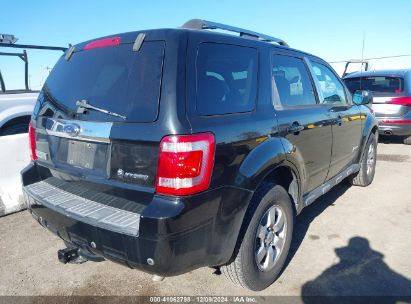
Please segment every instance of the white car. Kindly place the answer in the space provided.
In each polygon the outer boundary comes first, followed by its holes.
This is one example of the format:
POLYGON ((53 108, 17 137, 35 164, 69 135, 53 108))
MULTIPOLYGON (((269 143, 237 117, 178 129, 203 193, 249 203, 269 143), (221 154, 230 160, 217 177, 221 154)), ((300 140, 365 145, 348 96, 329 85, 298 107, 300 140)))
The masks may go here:
POLYGON ((37 92, 13 93, 9 93, 0 93, 0 136, 24 133, 28 132, 28 126, 33 109, 39 93, 37 92))

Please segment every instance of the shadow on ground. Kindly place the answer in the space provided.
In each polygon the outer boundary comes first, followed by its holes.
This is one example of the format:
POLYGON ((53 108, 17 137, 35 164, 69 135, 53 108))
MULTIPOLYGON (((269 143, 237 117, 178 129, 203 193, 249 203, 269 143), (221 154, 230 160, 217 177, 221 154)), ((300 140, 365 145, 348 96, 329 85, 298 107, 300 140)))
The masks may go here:
MULTIPOLYGON (((305 303, 317 303, 323 300, 328 301, 329 299, 316 297, 352 296, 349 298, 344 299, 338 298, 334 299, 333 302, 345 302, 349 303, 362 302, 367 299, 351 297, 362 296, 380 297, 377 302, 392 303, 399 301, 407 303, 411 303, 411 281, 390 269, 388 265, 383 261, 383 254, 370 248, 368 240, 361 237, 355 237, 350 239, 348 246, 341 248, 336 248, 335 251, 340 260, 338 264, 332 266, 323 272, 320 276, 313 280, 305 283, 302 288, 301 295, 305 303)), ((304 209, 298 217, 294 230, 292 242, 286 265, 288 265, 297 251, 306 235, 312 221, 324 211, 328 207, 333 207, 336 200, 346 192, 351 187, 347 182, 343 182, 335 187, 329 192, 320 198, 312 205, 304 209)))
POLYGON ((318 199, 311 205, 303 209, 302 213, 298 216, 295 225, 293 233, 293 239, 290 248, 286 263, 286 267, 288 265, 294 256, 301 244, 307 232, 312 221, 318 216, 327 208, 334 205, 335 201, 347 191, 351 186, 345 181, 334 187, 331 191, 322 196, 318 199))
POLYGON ((379 135, 378 143, 391 144, 399 144, 403 145, 404 143, 403 144, 404 137, 398 136, 391 136, 379 135))
POLYGON ((371 248, 367 239, 362 237, 354 237, 349 240, 348 246, 334 249, 340 260, 339 263, 328 268, 323 273, 313 280, 305 283, 302 287, 301 295, 304 303, 318 303, 318 298, 311 296, 354 296, 354 298, 346 299, 351 303, 366 300, 357 296, 385 297, 383 303, 411 302, 411 281, 400 274, 390 269, 388 265, 383 261, 383 254, 371 248))

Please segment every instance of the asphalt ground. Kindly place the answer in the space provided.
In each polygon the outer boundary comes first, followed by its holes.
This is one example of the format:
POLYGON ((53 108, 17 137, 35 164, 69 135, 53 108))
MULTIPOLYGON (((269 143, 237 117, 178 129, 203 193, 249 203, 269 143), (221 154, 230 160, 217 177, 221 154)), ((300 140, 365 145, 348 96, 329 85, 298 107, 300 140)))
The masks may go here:
POLYGON ((175 277, 167 278, 160 282, 154 282, 151 275, 109 262, 98 263, 88 262, 80 265, 62 264, 57 261, 57 250, 63 248, 63 242, 36 223, 27 210, 0 218, 0 295, 112 295, 116 296, 137 295, 154 296, 169 295, 208 295, 293 296, 304 301, 311 295, 350 295, 391 296, 399 300, 405 296, 411 296, 411 146, 383 140, 378 146, 378 157, 375 180, 368 188, 352 187, 343 182, 307 208, 298 216, 287 266, 278 280, 265 291, 253 292, 234 285, 222 275, 213 274, 214 270, 210 268, 203 268, 175 277))

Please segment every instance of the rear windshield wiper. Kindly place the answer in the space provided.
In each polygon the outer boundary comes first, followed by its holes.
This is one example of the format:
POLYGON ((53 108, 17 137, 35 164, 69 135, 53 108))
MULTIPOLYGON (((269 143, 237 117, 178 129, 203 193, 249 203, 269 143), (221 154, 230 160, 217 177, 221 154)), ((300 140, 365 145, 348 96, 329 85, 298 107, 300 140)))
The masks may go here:
POLYGON ((78 100, 76 103, 77 107, 78 105, 77 112, 77 113, 81 114, 90 109, 93 110, 113 116, 121 118, 126 121, 127 117, 101 108, 96 107, 88 103, 87 100, 78 100))

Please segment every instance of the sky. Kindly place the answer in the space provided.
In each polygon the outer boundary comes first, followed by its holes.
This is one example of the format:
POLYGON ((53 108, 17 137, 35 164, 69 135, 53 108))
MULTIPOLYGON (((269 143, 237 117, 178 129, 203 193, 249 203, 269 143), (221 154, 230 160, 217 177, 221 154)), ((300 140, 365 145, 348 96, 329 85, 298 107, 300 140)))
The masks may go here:
MULTIPOLYGON (((270 0, 238 1, 210 0, 205 1, 193 0, 155 1, 119 0, 111 1, 73 0, 67 1, 45 0, 28 1, 18 0, 0 0, 0 33, 12 34, 19 38, 18 43, 58 46, 64 46, 103 36, 124 32, 155 28, 174 28, 193 18, 199 18, 248 29, 284 39, 292 47, 314 54, 330 62, 361 58, 364 37, 364 58, 400 55, 411 55, 411 0, 405 0, 347 0, 343 1, 329 0, 297 0, 289 1, 270 0)), ((31 89, 39 89, 53 66, 62 53, 57 51, 45 51, 29 50, 29 76, 31 89)), ((9 89, 24 88, 24 66, 22 61, 15 57, 0 56, 0 70, 9 89)), ((403 68, 411 68, 411 56, 371 61, 372 69, 403 68)), ((344 63, 331 64, 340 75, 343 71, 344 63)), ((0 48, 0 52, 12 51, 12 49, 0 48)))

